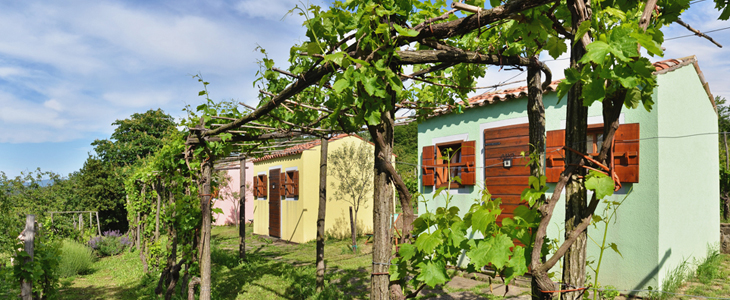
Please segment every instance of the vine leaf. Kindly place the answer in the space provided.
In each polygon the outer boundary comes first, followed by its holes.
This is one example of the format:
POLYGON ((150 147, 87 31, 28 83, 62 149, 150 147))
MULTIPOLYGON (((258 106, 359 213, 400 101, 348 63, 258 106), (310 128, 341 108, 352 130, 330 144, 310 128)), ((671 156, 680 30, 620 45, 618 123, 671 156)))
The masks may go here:
POLYGON ((435 248, 439 246, 442 242, 440 235, 440 230, 438 230, 432 234, 427 233, 423 233, 419 235, 415 243, 415 245, 419 250, 428 254, 433 252, 435 248))
POLYGON ((615 243, 611 243, 610 242, 609 247, 623 258, 622 254, 621 253, 618 249, 618 247, 615 243))
POLYGON ((510 255, 510 247, 514 246, 512 240, 507 236, 500 233, 493 237, 485 239, 478 243, 477 247, 467 252, 467 255, 477 267, 485 266, 491 263, 496 269, 501 269, 508 263, 510 255))
POLYGON ((595 192, 597 199, 603 199, 604 197, 612 195, 614 191, 614 183, 612 179, 606 175, 595 171, 591 170, 589 174, 585 177, 587 178, 585 184, 586 188, 595 192))
POLYGON ((524 274, 528 271, 527 266, 528 265, 525 258, 525 249, 520 246, 515 246, 513 253, 509 261, 509 265, 504 271, 502 275, 504 276, 506 284, 509 284, 511 280, 520 275, 524 274))
POLYGON ((425 283, 432 288, 436 285, 445 283, 449 279, 445 271, 445 263, 442 261, 429 261, 427 262, 423 262, 417 265, 420 270, 417 280, 419 280, 425 283))

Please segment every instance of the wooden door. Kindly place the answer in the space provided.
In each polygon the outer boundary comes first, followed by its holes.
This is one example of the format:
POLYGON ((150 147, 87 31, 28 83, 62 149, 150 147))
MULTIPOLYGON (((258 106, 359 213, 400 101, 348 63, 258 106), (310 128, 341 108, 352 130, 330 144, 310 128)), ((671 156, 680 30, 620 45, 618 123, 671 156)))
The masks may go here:
POLYGON ((521 151, 528 155, 529 147, 529 128, 528 124, 517 125, 494 128, 484 130, 484 164, 485 186, 494 198, 502 198, 502 213, 498 218, 498 222, 507 217, 512 218, 514 210, 520 205, 525 205, 521 200, 521 192, 528 187, 528 180, 530 173, 530 168, 525 166, 529 159, 521 157, 521 151), (511 167, 505 167, 503 161, 511 159, 511 167))
POLYGON ((275 237, 281 237, 281 232, 280 228, 281 224, 281 209, 280 180, 280 169, 275 169, 271 170, 270 169, 269 180, 269 235, 275 237))

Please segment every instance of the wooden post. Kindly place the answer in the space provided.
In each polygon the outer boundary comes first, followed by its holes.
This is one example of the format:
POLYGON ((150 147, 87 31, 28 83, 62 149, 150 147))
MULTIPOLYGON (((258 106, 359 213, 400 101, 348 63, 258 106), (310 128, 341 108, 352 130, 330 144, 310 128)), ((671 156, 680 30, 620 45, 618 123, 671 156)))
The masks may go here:
POLYGON ((246 232, 245 228, 246 224, 245 225, 246 195, 246 157, 241 155, 240 160, 240 170, 239 203, 239 213, 238 217, 239 231, 239 258, 246 260, 245 240, 246 232))
POLYGON ((136 245, 137 249, 141 249, 141 215, 139 211, 137 214, 136 238, 137 237, 136 241, 136 245))
POLYGON ((356 234, 356 225, 353 218, 353 209, 351 205, 349 208, 350 221, 351 225, 352 249, 353 253, 356 253, 357 249, 356 234))
POLYGON ((83 231, 83 213, 79 213, 79 225, 78 229, 79 231, 83 231))
MULTIPOLYGON (((26 222, 24 238, 24 247, 25 251, 29 256, 29 258, 25 259, 23 263, 28 264, 33 261, 34 251, 33 244, 34 246, 35 224, 35 215, 30 214, 26 216, 26 222)), ((21 283, 21 298, 24 300, 33 300, 32 289, 32 280, 30 281, 23 280, 21 283)))
POLYGON ((156 218, 155 237, 155 241, 159 240, 160 215, 162 187, 160 182, 159 181, 155 184, 154 188, 156 192, 157 196, 157 203, 156 218))
POLYGON ((725 169, 730 169, 730 153, 727 152, 727 132, 723 132, 723 136, 725 137, 725 169))
POLYGON ((98 212, 97 210, 96 215, 97 223, 98 235, 101 236, 100 225, 98 212))
POLYGON ((201 259, 199 264, 201 277, 199 300, 211 300, 211 254, 210 250, 211 228, 212 222, 211 217, 211 190, 213 163, 213 158, 211 157, 203 161, 202 172, 202 186, 200 199, 201 201, 201 207, 202 221, 200 233, 200 255, 201 259))
POLYGON ((327 163, 328 141, 326 138, 321 138, 320 176, 319 185, 319 202, 317 222, 316 251, 316 290, 319 291, 323 290, 324 286, 325 263, 324 262, 324 249, 325 245, 324 241, 326 209, 327 163))

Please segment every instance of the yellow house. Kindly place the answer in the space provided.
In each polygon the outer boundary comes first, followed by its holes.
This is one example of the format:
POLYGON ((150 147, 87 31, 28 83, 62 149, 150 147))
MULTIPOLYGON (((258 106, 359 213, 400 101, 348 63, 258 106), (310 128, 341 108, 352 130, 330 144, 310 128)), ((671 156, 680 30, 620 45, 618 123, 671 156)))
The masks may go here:
MULTIPOLYGON (((319 184, 321 149, 320 140, 314 140, 254 160, 254 234, 271 236, 298 243, 303 243, 316 239, 316 224, 319 201, 319 184)), ((350 202, 334 199, 333 183, 340 182, 329 169, 327 175, 327 194, 325 232, 350 232, 349 210, 350 202)), ((368 193, 358 213, 358 229, 367 232, 372 232, 373 224, 373 216, 372 193, 368 193)), ((349 143, 365 144, 372 149, 372 145, 357 135, 341 134, 330 139, 328 145, 328 153, 330 157, 333 152, 349 143)))

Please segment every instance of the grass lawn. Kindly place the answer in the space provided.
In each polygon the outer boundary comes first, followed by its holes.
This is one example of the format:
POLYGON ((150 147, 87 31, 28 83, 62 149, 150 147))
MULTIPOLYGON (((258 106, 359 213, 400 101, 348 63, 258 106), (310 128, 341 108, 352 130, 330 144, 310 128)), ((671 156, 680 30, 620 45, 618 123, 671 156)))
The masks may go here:
MULTIPOLYGON (((250 235, 251 229, 247 230, 248 234, 247 244, 248 262, 240 263, 238 257, 238 230, 234 227, 213 227, 211 250, 212 264, 212 299, 305 299, 314 296, 315 269, 314 265, 315 251, 315 243, 299 244, 291 244, 250 235)), ((153 293, 159 274, 147 275, 143 273, 138 253, 134 252, 100 259, 94 265, 90 274, 61 279, 61 299, 156 299, 153 293)), ((325 251, 327 272, 325 277, 328 289, 320 297, 325 299, 333 297, 366 299, 369 292, 369 272, 372 247, 363 245, 365 239, 357 241, 361 248, 359 254, 354 254, 349 250, 348 241, 327 241, 325 251)))
MULTIPOLYGON (((698 266, 694 276, 687 281, 677 293, 688 295, 730 299, 730 255, 726 254, 717 254, 698 266)), ((694 299, 695 297, 682 296, 678 299, 694 299)))

